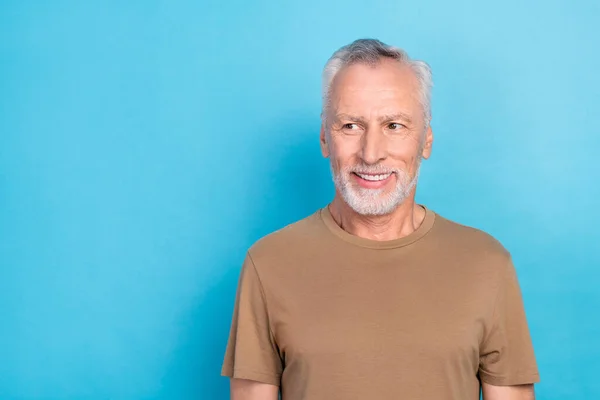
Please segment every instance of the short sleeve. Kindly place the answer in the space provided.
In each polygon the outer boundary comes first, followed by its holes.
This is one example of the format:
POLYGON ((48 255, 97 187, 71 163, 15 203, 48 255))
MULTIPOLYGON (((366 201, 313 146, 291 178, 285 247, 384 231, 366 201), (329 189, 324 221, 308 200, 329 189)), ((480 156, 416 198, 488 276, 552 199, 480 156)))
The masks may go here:
POLYGON ((247 379, 279 386, 282 370, 282 362, 270 326, 266 300, 264 291, 255 267, 251 258, 248 253, 243 265, 238 285, 236 299, 230 333, 221 374, 233 378, 247 379))
POLYGON ((512 259, 508 256, 506 264, 499 275, 498 288, 492 316, 485 330, 485 336, 480 349, 480 357, 479 374, 482 381, 497 386, 504 386, 535 383, 539 381, 539 375, 525 313, 521 292, 512 259))

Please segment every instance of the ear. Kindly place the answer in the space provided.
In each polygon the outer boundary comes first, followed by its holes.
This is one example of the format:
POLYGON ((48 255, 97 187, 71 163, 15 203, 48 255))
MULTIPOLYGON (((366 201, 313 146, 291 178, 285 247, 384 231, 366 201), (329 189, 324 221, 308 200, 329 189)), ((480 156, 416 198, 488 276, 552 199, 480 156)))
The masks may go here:
POLYGON ((430 156, 432 151, 432 146, 434 138, 431 126, 429 126, 425 135, 425 141, 423 145, 422 156, 425 159, 429 159, 430 156))
POLYGON ((327 137, 326 130, 324 122, 321 123, 320 134, 320 144, 321 150, 323 157, 328 158, 330 154, 329 149, 329 147, 327 141, 327 137))

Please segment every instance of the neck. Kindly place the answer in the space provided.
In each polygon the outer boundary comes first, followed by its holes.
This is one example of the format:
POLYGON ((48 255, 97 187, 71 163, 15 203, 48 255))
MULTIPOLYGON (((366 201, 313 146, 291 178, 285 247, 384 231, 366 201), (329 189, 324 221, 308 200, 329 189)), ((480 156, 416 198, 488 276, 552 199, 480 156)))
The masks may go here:
POLYGON ((338 193, 332 202, 329 206, 330 213, 337 224, 343 229, 349 233, 359 237, 374 240, 384 241, 397 239, 409 235, 419 227, 425 218, 425 211, 421 206, 416 205, 413 194, 408 198, 390 214, 378 216, 371 216, 361 215, 357 213, 345 203, 338 193))

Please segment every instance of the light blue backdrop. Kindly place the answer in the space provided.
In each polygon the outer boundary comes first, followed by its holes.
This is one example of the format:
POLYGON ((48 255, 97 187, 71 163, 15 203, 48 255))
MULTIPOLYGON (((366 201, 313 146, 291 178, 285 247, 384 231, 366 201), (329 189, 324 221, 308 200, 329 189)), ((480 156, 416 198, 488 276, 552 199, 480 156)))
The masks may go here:
POLYGON ((432 159, 424 164, 418 199, 446 217, 487 230, 503 242, 516 261, 543 381, 537 390, 539 399, 600 399, 599 245, 600 63, 600 4, 596 1, 357 1, 203 1, 64 2, 2 1, 0 15, 0 399, 29 399, 227 399, 227 380, 219 376, 240 265, 247 248, 262 235, 313 212, 333 196, 327 162, 319 157, 320 69, 333 50, 359 37, 375 37, 401 47, 432 64, 435 80, 433 125, 436 139, 432 159))

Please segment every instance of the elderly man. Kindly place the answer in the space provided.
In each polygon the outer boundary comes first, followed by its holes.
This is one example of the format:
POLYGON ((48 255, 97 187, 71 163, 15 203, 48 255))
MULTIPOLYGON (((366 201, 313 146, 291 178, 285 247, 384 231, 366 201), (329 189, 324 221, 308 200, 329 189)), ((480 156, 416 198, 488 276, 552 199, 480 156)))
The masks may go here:
POLYGON ((430 108, 431 72, 426 63, 410 59, 405 52, 376 40, 358 40, 334 53, 323 72, 323 107, 320 140, 323 155, 330 159, 336 193, 332 203, 310 216, 261 239, 249 249, 241 273, 232 324, 222 374, 231 377, 231 393, 234 400, 277 400, 279 394, 286 400, 479 399, 481 390, 485 400, 533 399, 533 385, 539 378, 516 274, 509 254, 496 239, 485 233, 450 221, 414 201, 421 160, 430 157, 433 139, 430 108))

